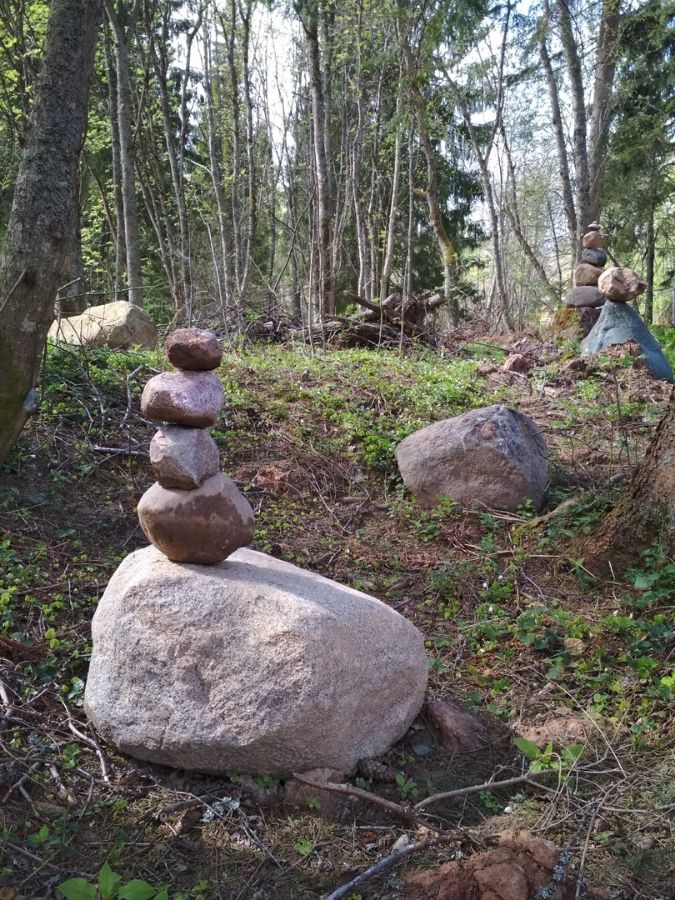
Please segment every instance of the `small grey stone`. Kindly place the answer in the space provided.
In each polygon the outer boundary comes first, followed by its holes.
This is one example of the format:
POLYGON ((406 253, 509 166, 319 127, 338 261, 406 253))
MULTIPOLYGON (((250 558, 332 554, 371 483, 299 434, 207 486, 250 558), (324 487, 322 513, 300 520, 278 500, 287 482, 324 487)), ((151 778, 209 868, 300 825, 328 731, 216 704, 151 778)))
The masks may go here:
POLYGON ((163 488, 190 490, 200 487, 205 479, 217 473, 219 468, 219 452, 215 442, 207 430, 174 425, 168 425, 158 430, 150 443, 150 461, 157 481, 163 488))
POLYGON ((566 295, 564 302, 565 307, 572 307, 576 308, 583 307, 598 307, 604 305, 605 299, 596 287, 592 286, 581 286, 572 288, 566 295))
POLYGON ((607 253, 602 249, 582 249, 581 261, 600 268, 604 267, 607 261, 607 253))

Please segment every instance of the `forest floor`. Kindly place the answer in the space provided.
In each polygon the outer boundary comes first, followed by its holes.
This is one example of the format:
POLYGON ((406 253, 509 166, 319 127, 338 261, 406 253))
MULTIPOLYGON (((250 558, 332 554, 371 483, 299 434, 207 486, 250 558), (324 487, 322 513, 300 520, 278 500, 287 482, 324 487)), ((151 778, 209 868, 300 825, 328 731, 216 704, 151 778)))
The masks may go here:
POLYGON ((469 860, 495 846, 501 832, 523 829, 558 846, 574 897, 661 898, 672 897, 675 736, 672 727, 675 565, 655 548, 625 581, 594 579, 582 565, 594 528, 624 488, 668 400, 670 386, 653 380, 623 352, 602 356, 586 369, 569 367, 576 348, 547 346, 533 339, 519 345, 535 364, 527 374, 505 373, 501 367, 510 345, 465 331, 436 352, 333 350, 247 345, 227 350, 221 370, 228 404, 216 434, 224 471, 236 478, 257 512, 254 547, 375 595, 411 619, 425 635, 430 670, 429 697, 452 698, 481 722, 489 738, 481 752, 449 751, 423 718, 379 761, 348 774, 346 781, 374 799, 300 789, 298 783, 271 778, 197 776, 136 762, 99 745, 81 710, 93 609, 123 556, 146 543, 133 510, 152 479, 146 451, 156 426, 139 416, 138 397, 146 379, 166 366, 160 353, 48 350, 42 404, 0 475, 0 898, 51 897, 70 878, 72 897, 103 896, 134 898, 323 898, 397 849, 421 843, 384 872, 343 895, 352 898, 474 897, 468 893, 443 893, 435 873, 441 862, 469 860), (419 508, 399 482, 393 452, 401 438, 430 422, 490 403, 511 404, 536 419, 550 445, 550 481, 543 513, 419 508), (416 811, 412 807, 434 793, 518 777, 531 771, 539 782, 478 790, 416 811), (514 740, 540 726, 550 748, 514 740))

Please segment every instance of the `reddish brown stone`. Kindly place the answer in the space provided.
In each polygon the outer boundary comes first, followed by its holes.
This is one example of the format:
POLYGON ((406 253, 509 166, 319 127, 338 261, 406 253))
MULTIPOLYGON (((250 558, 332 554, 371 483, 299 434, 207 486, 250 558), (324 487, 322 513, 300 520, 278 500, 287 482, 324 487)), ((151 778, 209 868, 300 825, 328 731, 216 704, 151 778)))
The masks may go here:
POLYGON ((223 406, 224 394, 222 384, 216 375, 209 372, 199 372, 182 371, 161 373, 148 381, 141 396, 141 412, 148 418, 196 428, 204 428, 214 425, 223 406))
POLYGON ((527 372, 535 366, 535 360, 523 354, 517 353, 512 353, 505 361, 502 366, 502 370, 506 372, 512 372, 523 373, 527 372))
POLYGON ((594 230, 586 233, 583 237, 582 244, 584 249, 603 249, 603 243, 601 235, 599 231, 594 230))
POLYGON ((578 286, 596 286, 599 278, 603 271, 602 269, 587 263, 580 263, 575 270, 575 284, 578 286))
POLYGON ((204 329, 184 328, 175 330, 167 336, 165 343, 167 354, 171 363, 181 369, 201 371, 212 370, 220 364, 223 354, 221 343, 213 332, 204 329))
POLYGON ((489 740, 488 733, 482 723, 476 718, 463 710, 450 700, 431 700, 424 706, 424 715, 431 730, 439 742, 447 749, 469 751, 484 748, 489 740))
POLYGON ((603 272, 598 283, 598 289, 605 298, 617 302, 623 302, 634 299, 645 291, 646 283, 635 271, 626 267, 612 267, 603 272))
POLYGON ((253 512, 248 502, 239 491, 234 482, 221 472, 204 481, 202 486, 194 490, 169 490, 156 483, 141 497, 137 510, 140 523, 147 538, 166 556, 174 562, 205 564, 217 564, 239 548, 251 543, 253 535, 253 512))
POLYGON ((207 430, 174 425, 158 429, 150 444, 150 461, 157 481, 163 488, 189 490, 197 488, 209 477, 217 473, 219 468, 219 454, 217 446, 207 430))

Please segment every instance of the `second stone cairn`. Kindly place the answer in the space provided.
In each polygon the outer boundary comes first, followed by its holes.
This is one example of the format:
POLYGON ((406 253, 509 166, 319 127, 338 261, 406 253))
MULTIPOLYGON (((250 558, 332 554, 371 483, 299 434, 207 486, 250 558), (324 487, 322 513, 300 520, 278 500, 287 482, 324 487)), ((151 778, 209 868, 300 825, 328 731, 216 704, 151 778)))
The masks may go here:
POLYGON ((224 402, 224 393, 219 377, 212 371, 222 360, 222 349, 216 336, 208 330, 183 328, 172 332, 165 341, 168 359, 180 369, 176 372, 165 372, 153 377, 146 385, 141 396, 141 411, 148 418, 164 422, 150 443, 150 461, 157 481, 142 495, 137 511, 142 529, 149 541, 174 563, 217 564, 239 548, 249 544, 253 536, 253 510, 233 481, 219 471, 218 449, 208 429, 215 424, 224 402))

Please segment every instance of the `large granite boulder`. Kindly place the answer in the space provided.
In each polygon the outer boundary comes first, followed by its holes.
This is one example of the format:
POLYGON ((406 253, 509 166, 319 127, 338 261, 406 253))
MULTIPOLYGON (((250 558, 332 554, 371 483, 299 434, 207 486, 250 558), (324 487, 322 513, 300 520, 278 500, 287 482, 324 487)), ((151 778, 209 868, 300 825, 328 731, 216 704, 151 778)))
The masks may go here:
POLYGON ((85 694, 85 710, 101 736, 126 753, 151 762, 208 773, 286 774, 323 767, 346 771, 362 759, 380 754, 403 735, 422 706, 427 677, 423 636, 407 619, 372 597, 261 553, 243 548, 219 566, 179 565, 169 562, 155 547, 147 547, 128 556, 113 576, 94 615, 92 656, 85 694))
POLYGON ((142 309, 126 301, 115 301, 102 305, 90 307, 80 315, 60 319, 54 322, 49 331, 48 336, 52 341, 85 346, 99 347, 106 346, 112 349, 126 350, 133 346, 154 347, 157 341, 157 332, 156 327, 149 315, 142 309))
POLYGON ((515 510, 525 501, 531 500, 536 507, 540 507, 546 485, 548 472, 546 443, 537 425, 526 415, 504 406, 495 405, 470 411, 450 419, 437 422, 405 438, 397 448, 396 454, 399 470, 406 486, 424 507, 433 507, 443 497, 468 505, 515 510))
POLYGON ((608 300, 603 307, 599 319, 591 331, 581 344, 581 352, 584 357, 601 352, 610 346, 632 341, 638 343, 642 350, 642 356, 647 366, 655 378, 673 382, 673 370, 657 342, 647 328, 638 312, 626 303, 608 300))

